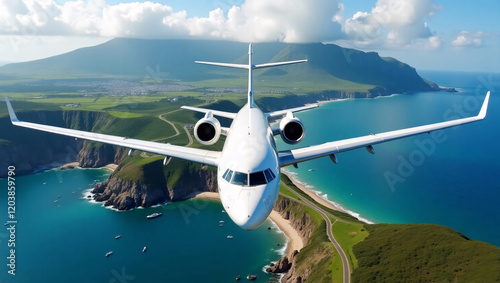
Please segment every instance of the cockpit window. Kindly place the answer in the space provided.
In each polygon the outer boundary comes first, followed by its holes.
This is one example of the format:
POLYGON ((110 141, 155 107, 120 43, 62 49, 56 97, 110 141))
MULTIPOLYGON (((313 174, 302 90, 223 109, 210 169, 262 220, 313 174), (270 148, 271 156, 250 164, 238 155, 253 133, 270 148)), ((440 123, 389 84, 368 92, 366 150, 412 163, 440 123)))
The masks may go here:
POLYGON ((275 174, 269 169, 248 174, 241 172, 237 172, 227 169, 225 173, 223 174, 222 178, 228 182, 235 185, 246 186, 255 186, 264 185, 270 182, 276 178, 275 174))
POLYGON ((265 177, 266 175, 267 181, 268 183, 272 181, 275 177, 274 173, 269 169, 267 169, 264 171, 265 177))
POLYGON ((250 173, 250 186, 255 186, 267 184, 266 179, 264 175, 263 171, 258 171, 260 172, 250 173))
POLYGON ((247 186, 248 184, 248 174, 240 172, 235 172, 234 175, 233 179, 231 182, 231 183, 236 185, 247 186))
POLYGON ((223 178, 228 182, 230 182, 231 178, 233 174, 233 171, 229 169, 224 173, 223 178))

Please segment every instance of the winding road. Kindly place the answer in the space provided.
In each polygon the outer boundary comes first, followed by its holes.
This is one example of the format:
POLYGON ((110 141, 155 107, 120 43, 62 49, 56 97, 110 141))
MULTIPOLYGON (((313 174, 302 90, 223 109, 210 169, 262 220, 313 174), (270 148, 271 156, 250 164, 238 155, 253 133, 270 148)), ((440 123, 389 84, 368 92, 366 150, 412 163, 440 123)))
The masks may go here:
POLYGON ((323 217, 326 222, 327 226, 327 233, 328 237, 341 257, 343 269, 343 283, 350 283, 350 276, 351 272, 349 262, 347 258, 346 254, 340 245, 336 240, 333 235, 332 230, 332 223, 329 217, 333 218, 336 221, 340 221, 348 223, 348 222, 333 215, 325 211, 312 202, 307 199, 301 195, 294 189, 293 189, 284 183, 282 181, 281 183, 283 186, 293 193, 308 206, 316 211, 323 217))
MULTIPOLYGON (((153 140, 151 141, 166 140, 175 137, 179 135, 180 135, 180 131, 177 128, 174 123, 170 121, 162 116, 167 115, 178 111, 182 109, 178 109, 169 112, 163 113, 158 116, 158 118, 172 126, 175 132, 175 134, 165 138, 161 138, 153 140)), ((186 126, 182 127, 185 131, 188 138, 188 143, 184 146, 188 147, 192 145, 193 143, 193 139, 186 126)), ((141 155, 143 158, 159 156, 160 155, 153 155, 146 152, 142 152, 141 155)))

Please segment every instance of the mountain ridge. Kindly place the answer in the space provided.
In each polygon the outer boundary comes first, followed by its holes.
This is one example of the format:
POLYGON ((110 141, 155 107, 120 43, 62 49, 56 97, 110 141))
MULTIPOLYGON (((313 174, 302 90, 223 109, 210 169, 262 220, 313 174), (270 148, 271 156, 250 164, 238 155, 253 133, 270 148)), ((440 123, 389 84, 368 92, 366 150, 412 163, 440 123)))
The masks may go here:
MULTIPOLYGON (((210 68, 197 66, 193 61, 200 60, 233 63, 246 63, 247 53, 247 44, 238 42, 199 40, 154 40, 117 38, 96 46, 82 48, 60 55, 29 62, 10 64, 0 67, 0 75, 21 76, 53 77, 70 75, 86 77, 93 76, 126 76, 138 78, 153 77, 169 80, 187 82, 214 79, 243 78, 245 74, 214 67, 210 68)), ((256 78, 269 81, 304 81, 316 85, 321 83, 324 90, 344 90, 348 88, 356 90, 365 90, 375 88, 383 88, 390 94, 397 92, 438 90, 437 84, 429 83, 420 77, 414 68, 393 58, 382 58, 376 53, 344 48, 333 44, 314 43, 298 44, 289 44, 278 42, 254 44, 254 63, 261 63, 288 60, 308 59, 308 63, 280 68, 267 69, 256 73, 256 78)))

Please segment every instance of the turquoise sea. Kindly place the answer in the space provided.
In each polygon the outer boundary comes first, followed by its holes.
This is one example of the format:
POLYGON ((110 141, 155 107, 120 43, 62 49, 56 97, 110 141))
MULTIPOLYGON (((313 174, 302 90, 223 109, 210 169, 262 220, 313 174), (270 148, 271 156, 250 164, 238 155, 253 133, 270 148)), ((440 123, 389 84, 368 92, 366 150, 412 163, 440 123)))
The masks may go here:
MULTIPOLYGON (((487 91, 492 90, 487 117, 482 121, 442 131, 436 134, 426 134, 374 146, 376 154, 372 155, 363 149, 337 154, 339 163, 335 165, 327 157, 299 164, 299 169, 286 167, 299 181, 353 214, 371 222, 382 223, 432 223, 452 227, 470 238, 484 241, 500 246, 500 149, 499 145, 500 135, 500 74, 490 74, 447 72, 421 72, 421 76, 442 86, 455 87, 459 93, 438 92, 425 92, 402 94, 381 98, 348 100, 325 103, 313 111, 298 113, 306 128, 306 138, 298 145, 303 146, 443 121, 457 118, 477 115, 487 91)), ((279 141, 278 148, 292 148, 279 141)))
MULTIPOLYGON (((497 175, 500 170, 500 130, 500 98, 494 88, 500 88, 500 75, 461 73, 421 72, 425 78, 444 86, 456 87, 460 92, 454 93, 440 92, 400 94, 385 98, 348 100, 326 103, 317 109, 297 114, 306 126, 306 138, 297 146, 303 146, 452 119, 477 114, 487 89, 492 91, 487 120, 444 131, 437 136, 423 135, 375 146, 376 155, 372 155, 363 149, 338 154, 339 164, 335 165, 327 157, 299 164, 299 169, 286 168, 302 182, 337 204, 368 221, 380 223, 433 223, 449 226, 473 239, 485 241, 500 246, 500 182, 497 175)), ((85 199, 84 194, 97 182, 104 181, 110 173, 104 169, 92 170, 75 169, 66 171, 53 170, 16 178, 16 276, 9 276, 6 258, 9 254, 7 225, 0 233, 1 268, 0 282, 233 282, 237 275, 257 274, 260 281, 277 280, 261 271, 265 265, 280 258, 287 238, 269 222, 250 232, 238 228, 223 211, 219 201, 195 200, 124 212, 117 212, 85 199), (145 216, 154 212, 163 212, 163 216, 148 221, 145 216), (110 257, 104 257, 108 251, 114 251, 110 257), (225 221, 224 226, 219 228, 219 220, 225 221), (144 245, 148 251, 142 253, 144 245)), ((2 179, 0 201, 4 212, 2 220, 7 221, 7 181, 2 179)), ((278 139, 279 149, 290 147, 278 139)))
MULTIPOLYGON (((0 282, 193 282, 233 282, 238 274, 245 278, 248 274, 255 274, 263 281, 275 281, 279 279, 263 272, 263 267, 283 256, 286 237, 268 220, 258 229, 248 232, 236 226, 222 210, 221 202, 209 200, 193 200, 177 203, 171 203, 151 208, 120 212, 105 208, 101 204, 93 203, 84 197, 85 192, 94 186, 93 182, 101 182, 107 179, 109 172, 105 169, 74 169, 66 171, 52 170, 37 174, 16 178, 16 227, 15 234, 16 276, 8 275, 9 268, 6 264, 9 254, 8 241, 10 234, 6 227, 0 231, 1 270, 0 282), (153 212, 162 212, 163 216, 150 220, 145 217, 153 212), (108 251, 114 251, 110 257, 104 256, 108 251), (220 221, 225 221, 222 227, 218 226, 220 221), (234 239, 228 239, 227 235, 232 235, 234 239), (146 245, 147 251, 142 252, 146 245)), ((7 221, 7 181, 3 178, 0 183, 3 188, 0 198, 4 221, 7 221)))

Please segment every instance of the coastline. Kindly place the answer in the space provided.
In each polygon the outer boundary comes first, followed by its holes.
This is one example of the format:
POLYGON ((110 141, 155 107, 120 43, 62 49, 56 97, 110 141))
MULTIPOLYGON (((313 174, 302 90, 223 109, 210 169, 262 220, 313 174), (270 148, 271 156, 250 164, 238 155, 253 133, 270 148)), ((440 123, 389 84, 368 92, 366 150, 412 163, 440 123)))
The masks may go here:
POLYGON ((313 191, 307 188, 304 184, 297 180, 293 173, 282 170, 282 174, 286 175, 295 186, 315 200, 317 202, 323 205, 328 208, 348 214, 363 222, 367 224, 376 224, 374 222, 362 217, 356 212, 345 209, 341 206, 332 201, 327 198, 326 199, 320 196, 313 191))
POLYGON ((344 213, 348 213, 348 212, 336 206, 330 202, 322 198, 312 191, 308 189, 307 188, 307 187, 295 179, 295 177, 289 172, 282 170, 281 173, 287 176, 294 185, 309 196, 318 203, 319 203, 324 206, 333 210, 344 212, 344 213))

